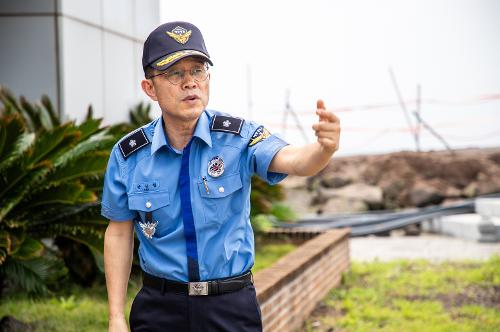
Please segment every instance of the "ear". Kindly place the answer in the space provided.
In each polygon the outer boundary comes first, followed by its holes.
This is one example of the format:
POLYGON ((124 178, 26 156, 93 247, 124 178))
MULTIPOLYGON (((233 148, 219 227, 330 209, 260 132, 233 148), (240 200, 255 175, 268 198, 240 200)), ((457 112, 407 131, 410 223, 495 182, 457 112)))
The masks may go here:
POLYGON ((153 83, 151 79, 144 79, 141 81, 141 85, 142 89, 145 93, 147 95, 154 101, 158 101, 155 88, 153 83))

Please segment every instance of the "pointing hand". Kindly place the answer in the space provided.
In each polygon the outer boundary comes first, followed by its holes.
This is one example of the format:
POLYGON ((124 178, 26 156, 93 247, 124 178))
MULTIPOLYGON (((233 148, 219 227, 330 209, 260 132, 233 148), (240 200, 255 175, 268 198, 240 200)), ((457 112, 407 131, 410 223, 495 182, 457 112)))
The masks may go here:
POLYGON ((319 121, 312 126, 318 141, 324 151, 331 154, 338 150, 339 146, 340 132, 340 122, 339 118, 330 111, 326 109, 323 100, 317 100, 317 108, 316 113, 319 117, 319 121))

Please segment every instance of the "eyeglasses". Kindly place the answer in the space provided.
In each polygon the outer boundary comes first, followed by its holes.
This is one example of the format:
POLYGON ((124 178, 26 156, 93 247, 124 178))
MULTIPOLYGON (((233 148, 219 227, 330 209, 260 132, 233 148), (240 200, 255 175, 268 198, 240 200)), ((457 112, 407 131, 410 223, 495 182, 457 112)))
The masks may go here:
MULTIPOLYGON (((175 85, 180 84, 184 79, 186 74, 186 70, 176 69, 166 71, 150 76, 149 79, 158 76, 162 76, 166 78, 169 82, 175 85)), ((190 75, 196 82, 200 82, 205 81, 208 77, 209 72, 208 71, 208 67, 206 64, 204 65, 195 66, 189 70, 190 75)))

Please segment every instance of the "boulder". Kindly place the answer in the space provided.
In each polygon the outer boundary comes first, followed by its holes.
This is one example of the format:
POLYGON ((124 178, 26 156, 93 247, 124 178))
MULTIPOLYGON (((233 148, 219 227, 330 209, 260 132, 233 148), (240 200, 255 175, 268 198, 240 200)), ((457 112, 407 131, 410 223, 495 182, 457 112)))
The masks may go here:
POLYGON ((434 204, 438 204, 442 202, 445 197, 440 189, 436 186, 429 182, 417 182, 409 192, 409 196, 410 204, 417 207, 421 207, 434 204))
POLYGON ((290 207, 297 215, 299 217, 316 213, 316 208, 311 205, 311 193, 304 189, 294 188, 286 190, 286 195, 285 199, 283 203, 290 207))
POLYGON ((279 184, 284 187, 283 188, 287 190, 290 189, 300 189, 307 188, 307 184, 308 178, 304 177, 296 176, 288 176, 279 184))
POLYGON ((326 174, 320 181, 321 186, 327 188, 339 188, 347 185, 352 183, 352 179, 348 177, 343 175, 335 174, 329 173, 331 174, 326 174))
POLYGON ((18 320, 11 316, 7 315, 2 317, 0 321, 0 331, 5 332, 24 332, 31 331, 33 330, 31 325, 18 320))
POLYGON ((383 193, 381 188, 361 183, 355 183, 336 189, 327 189, 323 188, 319 190, 319 194, 325 201, 334 198, 338 198, 340 197, 352 200, 353 201, 360 201, 365 203, 370 206, 375 205, 381 205, 383 201, 383 193))
POLYGON ((347 197, 335 197, 337 198, 332 198, 328 200, 325 204, 318 209, 318 214, 323 214, 327 215, 334 214, 345 213, 362 212, 368 210, 368 205, 364 202, 359 200, 346 198, 347 197))

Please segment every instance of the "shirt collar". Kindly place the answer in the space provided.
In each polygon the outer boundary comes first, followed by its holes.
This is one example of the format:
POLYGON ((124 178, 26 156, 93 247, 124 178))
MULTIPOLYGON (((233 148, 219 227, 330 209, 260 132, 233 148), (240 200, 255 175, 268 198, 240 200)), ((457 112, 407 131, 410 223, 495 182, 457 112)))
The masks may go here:
POLYGON ((197 123, 193 136, 195 136, 199 138, 205 142, 209 147, 212 147, 212 142, 211 137, 210 126, 211 118, 207 111, 204 111, 200 116, 197 123))
MULTIPOLYGON (((207 111, 204 111, 200 116, 197 123, 193 136, 197 137, 204 141, 208 146, 212 147, 212 142, 210 132, 210 120, 211 118, 207 111)), ((162 147, 166 146, 171 149, 172 149, 168 142, 167 137, 164 130, 163 118, 161 116, 155 125, 154 130, 152 141, 151 151, 151 155, 153 154, 162 147)))
POLYGON ((151 149, 151 155, 153 154, 159 149, 163 146, 168 146, 167 140, 163 130, 164 126, 163 123, 163 119, 161 116, 157 121, 155 125, 153 135, 151 149))

